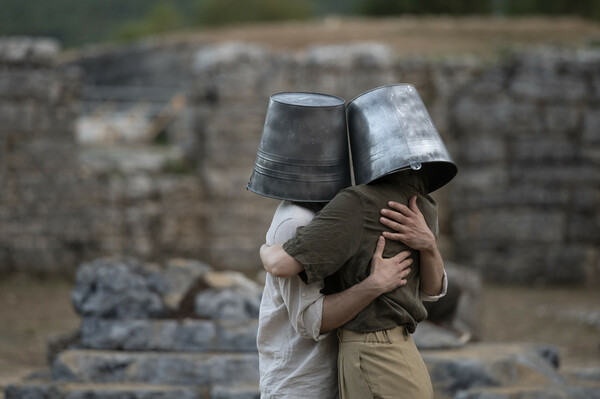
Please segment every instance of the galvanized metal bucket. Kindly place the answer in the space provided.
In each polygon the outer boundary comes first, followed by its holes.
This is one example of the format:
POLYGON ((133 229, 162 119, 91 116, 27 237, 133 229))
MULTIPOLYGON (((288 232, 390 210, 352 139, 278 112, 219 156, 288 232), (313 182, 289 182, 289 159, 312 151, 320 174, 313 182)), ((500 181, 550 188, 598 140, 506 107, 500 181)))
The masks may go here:
POLYGON ((365 184, 395 172, 408 169, 417 170, 423 177, 429 193, 447 184, 456 174, 457 168, 433 123, 422 100, 414 86, 407 84, 397 84, 375 88, 356 97, 347 105, 348 129, 356 184, 365 184))
POLYGON ((331 200, 340 190, 350 185, 350 168, 344 100, 338 97, 317 93, 288 92, 275 94, 270 97, 264 126, 253 171, 247 189, 264 196, 279 199, 308 202, 322 202, 331 200))

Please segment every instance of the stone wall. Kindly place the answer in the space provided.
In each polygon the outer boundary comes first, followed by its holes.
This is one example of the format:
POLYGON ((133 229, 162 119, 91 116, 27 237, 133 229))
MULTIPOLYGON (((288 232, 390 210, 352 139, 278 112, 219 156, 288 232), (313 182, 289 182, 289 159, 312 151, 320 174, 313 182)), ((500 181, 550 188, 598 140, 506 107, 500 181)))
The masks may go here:
POLYGON ((299 52, 276 51, 250 43, 158 43, 144 42, 111 50, 87 52, 57 67, 57 43, 7 40, 0 48, 0 110, 2 114, 0 218, 0 269, 59 270, 96 256, 123 253, 150 260, 181 256, 203 259, 216 267, 254 272, 261 269, 257 253, 277 203, 245 190, 253 165, 270 93, 284 91, 315 91, 338 95, 348 100, 368 89, 396 82, 412 82, 422 95, 434 121, 460 168, 454 182, 434 194, 440 205, 441 246, 444 257, 481 270, 488 280, 511 282, 581 283, 599 278, 599 169, 599 51, 533 51, 512 56, 492 66, 470 57, 453 60, 403 59, 386 47, 373 42, 308 48, 299 52), (186 94, 186 105, 176 125, 183 126, 183 134, 174 134, 166 146, 82 146, 73 140, 73 126, 80 96, 83 69, 85 86, 105 87, 148 87, 186 94))
POLYGON ((463 263, 477 267, 489 281, 536 283, 598 283, 600 269, 600 51, 551 51, 547 50, 518 55, 486 70, 455 93, 448 105, 453 147, 452 153, 459 165, 460 174, 451 185, 452 234, 457 258, 463 263))
POLYGON ((181 255, 198 256, 203 239, 202 186, 198 178, 181 167, 183 157, 176 149, 159 147, 133 148, 85 148, 76 143, 74 132, 76 118, 79 114, 83 77, 81 67, 58 65, 59 44, 51 40, 19 38, 5 38, 0 43, 0 271, 55 272, 72 272, 81 261, 102 255, 122 253, 139 256, 143 258, 181 255))
MULTIPOLYGON (((272 52, 267 48, 246 43, 228 43, 201 49, 196 54, 194 73, 195 81, 195 92, 192 96, 196 130, 202 144, 199 171, 206 185, 207 201, 212 217, 208 219, 208 230, 214 234, 214 244, 207 255, 210 262, 229 268, 239 268, 241 259, 257 260, 257 249, 264 240, 264 236, 278 202, 244 190, 252 171, 270 94, 285 91, 301 91, 329 93, 350 100, 357 95, 372 88, 397 82, 413 82, 422 93, 425 101, 437 105, 436 90, 432 83, 435 69, 432 63, 420 60, 398 61, 388 47, 375 43, 315 47, 300 53, 272 52)), ((441 73, 448 73, 460 65, 467 74, 475 67, 468 62, 450 64, 441 73)), ((442 214, 442 233, 448 232, 447 216, 442 214)), ((434 119, 441 119, 442 110, 434 106, 434 119)), ((445 210, 443 195, 437 197, 445 210)), ((445 133, 441 122, 441 135, 445 133)))
POLYGON ((230 43, 200 50, 195 57, 196 123, 204 148, 200 167, 214 218, 207 220, 216 245, 211 248, 210 260, 235 268, 240 258, 252 260, 275 205, 271 201, 241 190, 250 174, 260 135, 269 94, 281 91, 316 91, 337 95, 349 100, 367 89, 395 82, 412 82, 421 93, 441 134, 459 166, 459 175, 451 184, 434 194, 440 204, 441 246, 444 257, 479 269, 487 279, 498 282, 539 283, 578 283, 597 281, 600 270, 600 227, 599 110, 600 53, 596 51, 567 51, 545 50, 519 54, 492 66, 470 59, 436 61, 416 59, 401 60, 380 44, 362 44, 318 47, 299 53, 271 52, 265 48, 248 44, 230 43))
POLYGON ((73 130, 81 87, 80 70, 57 68, 58 43, 48 40, 14 39, 0 41, 0 269, 26 267, 35 268, 43 264, 52 268, 78 261, 76 254, 79 248, 79 232, 72 227, 76 217, 84 211, 80 202, 71 202, 79 180, 73 130))

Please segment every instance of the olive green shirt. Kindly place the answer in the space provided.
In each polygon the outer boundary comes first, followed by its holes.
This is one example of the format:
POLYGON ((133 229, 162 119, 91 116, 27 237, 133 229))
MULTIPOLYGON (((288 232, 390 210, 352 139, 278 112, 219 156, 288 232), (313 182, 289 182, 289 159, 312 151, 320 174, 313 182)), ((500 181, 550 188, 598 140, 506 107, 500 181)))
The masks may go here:
MULTIPOLYGON (((283 249, 304 266, 306 283, 311 283, 325 279, 327 293, 340 292, 364 280, 370 273, 370 261, 374 252, 378 238, 387 228, 379 222, 381 209, 388 207, 387 203, 391 200, 407 205, 410 198, 417 195, 417 204, 432 232, 437 238, 437 204, 426 192, 419 177, 403 173, 396 173, 366 185, 353 186, 343 190, 306 226, 299 228, 296 236, 285 243, 283 249)), ((386 239, 384 258, 389 258, 404 250, 411 250, 413 261, 407 284, 377 298, 342 328, 357 332, 371 332, 403 325, 412 333, 416 329, 416 324, 426 318, 427 313, 420 298, 420 272, 419 251, 412 250, 402 243, 386 239)))

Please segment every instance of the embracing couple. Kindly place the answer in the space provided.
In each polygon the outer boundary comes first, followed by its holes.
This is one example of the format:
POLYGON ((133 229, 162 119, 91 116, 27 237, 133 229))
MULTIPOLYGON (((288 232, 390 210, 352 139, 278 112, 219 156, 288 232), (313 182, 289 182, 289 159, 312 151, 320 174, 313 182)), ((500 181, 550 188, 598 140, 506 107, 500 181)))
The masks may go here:
POLYGON ((257 342, 259 354, 261 398, 337 398, 345 399, 384 398, 428 399, 433 397, 430 376, 410 334, 428 316, 422 301, 436 301, 447 291, 447 277, 436 243, 438 231, 436 203, 428 194, 451 181, 457 170, 418 93, 412 85, 398 84, 378 88, 359 95, 345 107, 343 98, 317 93, 280 93, 271 96, 254 170, 247 188, 259 195, 283 200, 277 208, 260 254, 267 276, 261 304, 257 342), (356 184, 351 186, 350 155, 356 184))

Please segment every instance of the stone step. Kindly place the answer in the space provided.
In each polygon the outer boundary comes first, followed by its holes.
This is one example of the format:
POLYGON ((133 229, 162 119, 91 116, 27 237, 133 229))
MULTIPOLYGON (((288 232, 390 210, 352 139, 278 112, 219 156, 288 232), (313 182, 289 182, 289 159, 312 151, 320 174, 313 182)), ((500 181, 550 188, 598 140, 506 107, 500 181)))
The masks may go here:
POLYGON ((486 388, 476 388, 466 391, 460 392, 452 399, 595 399, 600 398, 600 387, 575 387, 552 384, 541 386, 519 386, 486 388))
POLYGON ((81 347, 89 349, 102 349, 134 351, 171 351, 194 352, 222 351, 257 352, 256 340, 258 321, 254 320, 243 321, 225 320, 197 320, 193 319, 173 320, 126 320, 82 318, 80 333, 81 347))
POLYGON ((260 391, 257 384, 245 384, 247 385, 229 386, 213 386, 210 391, 210 399, 260 399, 260 391))
POLYGON ((558 354, 555 348, 547 346, 526 344, 471 344, 462 348, 446 350, 423 350, 421 353, 430 373, 436 395, 442 398, 452 398, 459 392, 478 387, 503 387, 521 385, 530 386, 535 385, 558 384, 566 385, 566 381, 557 371, 558 354))
POLYGON ((86 350, 66 350, 59 354, 52 365, 52 377, 53 381, 72 382, 125 383, 125 382, 176 385, 186 385, 207 387, 221 385, 257 384, 259 379, 258 364, 258 353, 187 353, 165 352, 133 352, 86 350))
POLYGON ((64 383, 33 381, 26 381, 12 384, 10 384, 5 391, 6 399, 27 399, 31 398, 40 399, 120 399, 124 398, 131 399, 173 399, 177 398, 186 399, 204 399, 201 390, 190 386, 179 387, 162 385, 142 384, 100 384, 64 383))
POLYGON ((11 384, 5 389, 6 399, 257 399, 261 396, 257 385, 225 386, 215 386, 208 388, 189 386, 178 386, 131 383, 65 383, 45 381, 25 381, 11 384))

